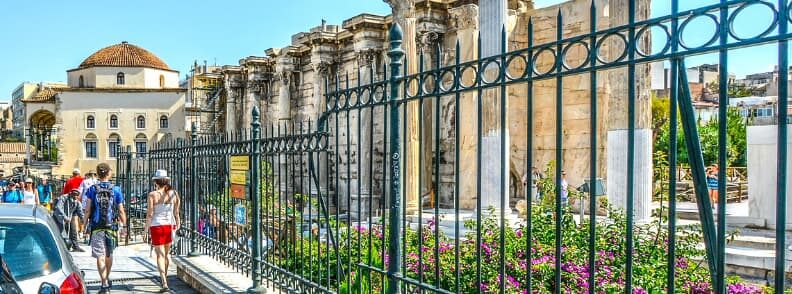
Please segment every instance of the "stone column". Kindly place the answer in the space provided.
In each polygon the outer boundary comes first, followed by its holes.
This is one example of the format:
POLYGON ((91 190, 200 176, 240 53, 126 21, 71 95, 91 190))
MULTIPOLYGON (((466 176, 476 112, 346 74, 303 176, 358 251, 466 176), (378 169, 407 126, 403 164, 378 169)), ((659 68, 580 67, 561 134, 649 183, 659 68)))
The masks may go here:
MULTIPOLYGON (((627 173, 628 169, 627 158, 629 142, 628 137, 628 69, 624 67, 610 71, 608 76, 611 92, 608 103, 608 117, 606 180, 608 201, 618 207, 626 208, 627 194, 627 173)), ((652 140, 651 119, 650 76, 648 64, 637 64, 635 68, 635 130, 634 199, 634 220, 644 220, 649 218, 651 213, 652 185, 653 172, 652 167, 652 140)), ((611 27, 627 24, 629 9, 628 0, 617 0, 609 2, 609 21, 611 27)), ((649 14, 649 0, 637 0, 636 5, 636 21, 645 20, 649 14)), ((607 51, 613 59, 623 53, 624 43, 610 42, 607 51)), ((650 40, 646 39, 638 42, 646 50, 650 45, 650 40)))
MULTIPOLYGON (((278 109, 277 118, 280 126, 281 136, 290 131, 289 124, 291 117, 291 95, 290 90, 292 74, 292 65, 290 60, 288 54, 285 54, 279 58, 276 68, 276 75, 279 81, 278 109)), ((284 154, 278 156, 278 170, 277 170, 281 193, 285 193, 287 189, 289 180, 287 176, 289 173, 286 155, 284 154)), ((281 194, 287 199, 290 195, 281 194)))
MULTIPOLYGON (((420 158, 418 124, 419 126, 419 102, 415 101, 406 104, 407 110, 407 126, 403 136, 406 137, 406 143, 403 147, 403 168, 404 172, 403 179, 404 193, 403 197, 406 208, 408 214, 416 212, 419 208, 417 203, 421 193, 419 189, 419 171, 421 167, 420 158)), ((406 75, 412 74, 418 71, 416 40, 416 27, 415 0, 382 0, 391 6, 393 13, 394 21, 402 26, 403 34, 403 42, 402 47, 405 52, 405 60, 407 67, 406 75)))
MULTIPOLYGON (((317 61, 312 64, 314 72, 313 101, 315 111, 313 115, 314 124, 314 128, 318 128, 318 119, 326 110, 324 94, 327 89, 324 89, 325 85, 325 81, 332 65, 329 62, 323 61, 321 57, 317 57, 317 61)), ((317 197, 321 193, 325 199, 325 203, 330 204, 328 194, 327 171, 327 152, 321 152, 316 157, 318 161, 315 167, 314 174, 317 176, 318 188, 315 182, 310 184, 311 190, 310 192, 312 197, 317 197)), ((312 215, 317 215, 318 211, 318 207, 313 207, 312 215)))
MULTIPOLYGON (((459 105, 455 105, 459 110, 459 117, 455 118, 455 123, 459 132, 460 142, 456 142, 459 148, 459 194, 454 197, 460 197, 460 206, 464 209, 476 209, 476 194, 477 190, 476 183, 478 169, 477 165, 476 126, 477 103, 475 91, 466 91, 461 93, 459 105)), ((461 62, 471 61, 477 59, 478 23, 479 7, 474 4, 466 4, 449 10, 450 20, 450 28, 456 29, 455 33, 461 47, 457 54, 461 62)), ((475 77, 464 74, 459 79, 466 80, 471 80, 475 77)))
MULTIPOLYGON (((369 203, 374 202, 372 207, 379 207, 379 195, 373 195, 369 180, 372 175, 370 167, 370 163, 373 159, 373 155, 371 151, 373 136, 369 135, 372 129, 371 119, 372 115, 372 108, 366 108, 361 110, 357 119, 360 120, 360 137, 356 139, 360 147, 360 152, 354 151, 358 155, 358 159, 360 166, 358 177, 360 181, 360 185, 354 180, 352 184, 352 201, 350 204, 350 211, 353 218, 361 217, 362 219, 366 219, 370 213, 369 209, 369 203), (358 212, 358 203, 360 203, 360 209, 358 212)), ((380 49, 370 48, 358 51, 358 66, 361 71, 360 77, 362 85, 371 83, 372 78, 371 73, 374 68, 377 57, 380 53, 380 49)), ((352 136, 358 133, 353 131, 352 136)), ((369 99, 360 97, 358 99, 369 99)))
MULTIPOLYGON (((486 211, 492 206, 497 210, 503 208, 510 213, 508 192, 510 147, 508 127, 503 131, 500 124, 501 118, 501 97, 500 89, 490 89, 484 91, 482 99, 482 116, 481 145, 479 149, 481 153, 481 164, 480 168, 481 178, 481 209, 486 211), (504 159, 501 155, 502 144, 506 146, 504 159), (500 201, 504 198, 505 202, 500 201)), ((481 56, 484 58, 497 55, 502 52, 502 30, 507 21, 507 0, 490 0, 482 2, 479 11, 479 25, 481 29, 481 56)), ((497 77, 497 68, 493 66, 492 68, 485 68, 486 76, 497 77)))
POLYGON ((280 82, 279 86, 278 107, 278 120, 291 120, 291 106, 290 93, 291 71, 281 71, 277 73, 280 82))

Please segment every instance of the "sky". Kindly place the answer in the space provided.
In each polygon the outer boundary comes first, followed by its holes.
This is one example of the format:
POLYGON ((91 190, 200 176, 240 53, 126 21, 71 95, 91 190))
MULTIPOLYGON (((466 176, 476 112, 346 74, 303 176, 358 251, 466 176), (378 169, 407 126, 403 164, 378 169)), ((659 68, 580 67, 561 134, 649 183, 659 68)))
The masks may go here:
MULTIPOLYGON (((344 20, 364 12, 385 15, 390 14, 390 8, 381 0, 290 0, 286 1, 236 0, 215 1, 203 0, 141 0, 121 2, 111 2, 96 0, 66 1, 53 0, 31 0, 27 1, 3 1, 0 8, 0 101, 9 100, 14 89, 23 81, 66 81, 66 70, 74 68, 92 53, 104 47, 126 41, 151 51, 184 76, 196 59, 200 64, 205 60, 210 64, 238 64, 238 60, 251 55, 263 56, 266 49, 283 47, 289 44, 292 35, 319 25, 324 18, 330 24, 339 24, 344 20)), ((730 51, 729 71, 741 77, 747 74, 771 70, 777 59, 777 50, 774 44, 730 51)), ((759 4, 744 10, 734 22, 736 30, 744 35, 761 32, 771 21, 770 14, 759 4)), ((691 43, 701 42, 712 34, 705 17, 692 22, 683 37, 691 43)), ((670 0, 653 0, 652 5, 652 17, 667 15, 670 11, 670 0)), ((719 0, 680 0, 680 11, 715 3, 719 0)), ((689 66, 704 63, 716 63, 718 59, 716 53, 692 58, 688 62, 689 66)), ((534 0, 537 8, 557 4, 561 0, 534 0)), ((663 47, 661 31, 654 30, 653 47, 663 47)))

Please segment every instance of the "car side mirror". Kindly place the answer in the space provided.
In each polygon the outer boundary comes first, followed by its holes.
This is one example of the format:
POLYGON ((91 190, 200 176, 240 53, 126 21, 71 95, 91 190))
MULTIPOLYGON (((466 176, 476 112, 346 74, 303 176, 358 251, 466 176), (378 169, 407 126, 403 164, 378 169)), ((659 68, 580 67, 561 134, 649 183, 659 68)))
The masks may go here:
POLYGON ((37 293, 40 294, 58 294, 60 289, 56 286, 50 283, 44 282, 46 283, 42 283, 37 293))

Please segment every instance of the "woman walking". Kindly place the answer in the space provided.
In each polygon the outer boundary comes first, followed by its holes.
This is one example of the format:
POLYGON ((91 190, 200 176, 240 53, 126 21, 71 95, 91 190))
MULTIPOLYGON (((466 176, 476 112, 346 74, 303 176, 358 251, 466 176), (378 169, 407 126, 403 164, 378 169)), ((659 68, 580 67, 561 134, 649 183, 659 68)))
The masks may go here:
POLYGON ((148 194, 148 205, 146 223, 146 227, 150 229, 151 243, 156 253, 156 260, 162 283, 161 292, 168 292, 169 290, 167 279, 168 272, 170 247, 173 240, 173 233, 180 227, 179 208, 180 201, 178 194, 174 191, 170 185, 170 180, 165 170, 157 170, 153 178, 156 189, 148 194))
POLYGON ((24 183, 24 187, 22 192, 23 196, 23 204, 28 205, 38 205, 40 204, 37 190, 31 177, 26 179, 24 183))

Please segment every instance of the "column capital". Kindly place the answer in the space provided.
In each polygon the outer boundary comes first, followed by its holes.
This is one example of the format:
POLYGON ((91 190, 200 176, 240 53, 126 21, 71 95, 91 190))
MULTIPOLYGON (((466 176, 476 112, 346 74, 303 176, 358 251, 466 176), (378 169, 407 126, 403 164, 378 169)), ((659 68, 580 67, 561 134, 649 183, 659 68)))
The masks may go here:
POLYGON ((449 27, 454 28, 458 30, 471 29, 478 29, 479 24, 478 20, 479 12, 479 6, 475 4, 467 4, 449 9, 450 21, 449 19, 450 24, 449 27))
POLYGON ((332 65, 332 63, 327 61, 320 61, 318 62, 312 63, 311 65, 317 76, 326 76, 329 72, 332 65))
POLYGON ((378 56, 380 56, 382 52, 382 48, 365 48, 357 51, 358 59, 358 64, 362 66, 372 66, 376 60, 378 56))
POLYGON ((432 53, 441 40, 442 33, 434 31, 424 31, 416 34, 416 42, 418 46, 419 51, 422 50, 426 53, 432 53))

